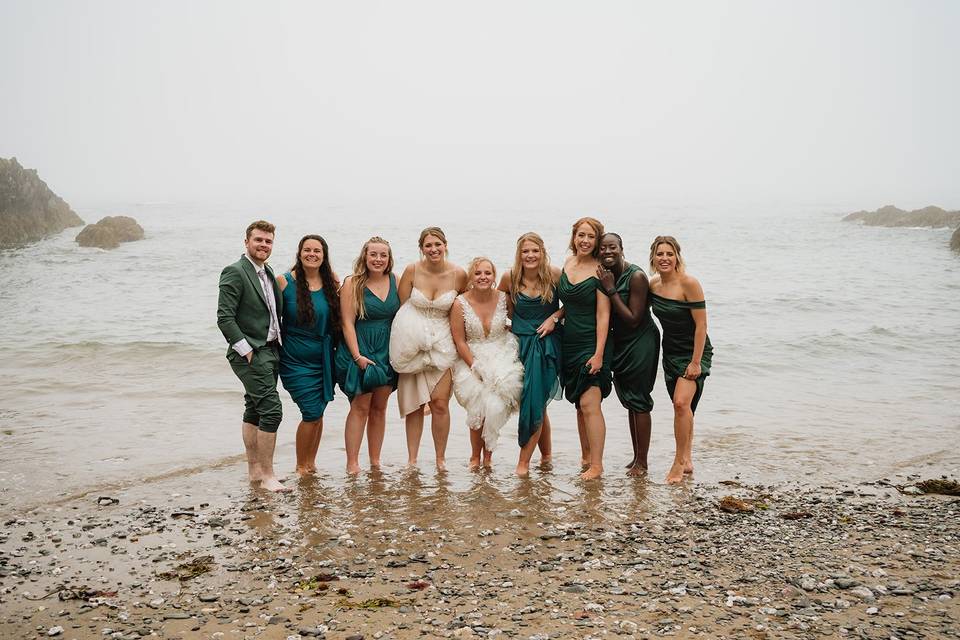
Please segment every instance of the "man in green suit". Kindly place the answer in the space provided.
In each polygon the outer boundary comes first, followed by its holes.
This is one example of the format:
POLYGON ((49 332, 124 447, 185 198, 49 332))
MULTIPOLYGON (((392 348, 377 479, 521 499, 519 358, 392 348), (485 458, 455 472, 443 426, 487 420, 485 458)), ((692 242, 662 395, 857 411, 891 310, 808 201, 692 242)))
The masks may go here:
POLYGON ((246 231, 245 252, 238 261, 224 268, 220 275, 217 317, 218 325, 228 344, 226 356, 244 389, 245 410, 243 414, 242 435, 246 453, 250 480, 271 491, 290 491, 276 477, 273 467, 276 433, 282 418, 282 406, 277 389, 279 362, 280 335, 279 310, 280 293, 272 269, 266 262, 272 252, 275 226, 261 219, 249 225, 246 231))

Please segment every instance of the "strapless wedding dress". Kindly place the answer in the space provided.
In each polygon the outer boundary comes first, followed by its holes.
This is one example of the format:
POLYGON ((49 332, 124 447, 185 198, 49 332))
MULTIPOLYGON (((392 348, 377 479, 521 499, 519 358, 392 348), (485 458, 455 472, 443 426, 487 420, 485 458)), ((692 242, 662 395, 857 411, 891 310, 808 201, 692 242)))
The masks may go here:
POLYGON ((524 369, 518 358, 518 340, 507 328, 506 294, 498 292, 499 297, 491 325, 489 334, 485 334, 481 320, 467 300, 461 294, 458 298, 463 308, 467 342, 474 359, 474 365, 471 370, 462 359, 457 359, 453 367, 453 378, 454 392, 458 401, 467 410, 467 425, 472 429, 482 429, 482 437, 488 450, 495 450, 500 430, 518 408, 523 382, 524 369))
POLYGON ((449 318, 450 309, 458 293, 454 290, 447 291, 431 301, 419 289, 413 288, 409 299, 401 306, 393 320, 389 344, 390 364, 399 374, 397 397, 401 416, 407 415, 430 401, 432 392, 443 376, 453 365, 457 356, 450 331, 449 318))

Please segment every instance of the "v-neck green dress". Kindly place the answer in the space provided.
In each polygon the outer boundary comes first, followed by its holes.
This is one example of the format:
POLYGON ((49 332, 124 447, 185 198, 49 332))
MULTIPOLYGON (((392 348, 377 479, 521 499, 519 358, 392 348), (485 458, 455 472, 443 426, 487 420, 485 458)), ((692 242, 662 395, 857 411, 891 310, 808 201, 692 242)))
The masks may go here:
POLYGON ((583 393, 593 386, 599 387, 603 398, 610 394, 612 387, 610 367, 613 350, 608 344, 604 351, 601 369, 593 375, 589 374, 586 363, 593 355, 596 350, 596 292, 600 285, 596 277, 592 276, 575 285, 570 283, 564 271, 557 286, 557 293, 564 306, 564 322, 561 346, 562 374, 566 399, 577 406, 583 393))
MULTIPOLYGON (((660 333, 652 318, 648 302, 647 308, 643 310, 643 319, 638 327, 630 328, 611 308, 611 347, 613 351, 612 371, 615 390, 622 405, 629 411, 641 413, 649 413, 653 407, 652 391, 656 380, 660 351, 660 333)), ((634 274, 642 271, 641 267, 628 263, 617 280, 614 287, 624 304, 629 306, 630 282, 634 274)))
MULTIPOLYGON (((677 380, 682 377, 693 355, 694 347, 695 324, 690 310, 706 308, 705 301, 688 302, 661 297, 651 292, 652 309, 663 329, 662 346, 664 375, 669 395, 673 398, 677 380)), ((701 375, 695 380, 697 389, 690 408, 695 412, 703 391, 705 378, 710 375, 713 350, 709 337, 707 335, 701 360, 701 375)))
POLYGON ((367 288, 363 291, 366 317, 362 319, 357 318, 354 325, 360 354, 375 362, 362 371, 353 360, 348 347, 342 341, 336 355, 336 368, 339 387, 351 401, 355 396, 368 393, 381 386, 389 385, 396 389, 398 377, 390 363, 389 354, 389 345, 392 322, 400 306, 395 276, 390 273, 389 278, 390 283, 387 296, 383 301, 367 288))

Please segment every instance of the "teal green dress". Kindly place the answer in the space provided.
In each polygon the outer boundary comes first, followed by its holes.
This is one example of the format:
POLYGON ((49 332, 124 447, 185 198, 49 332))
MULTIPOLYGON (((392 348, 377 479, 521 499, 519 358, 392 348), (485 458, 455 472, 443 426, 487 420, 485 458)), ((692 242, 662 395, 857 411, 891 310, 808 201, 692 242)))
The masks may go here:
MULTIPOLYGON (((652 391, 656 380, 660 350, 660 333, 652 318, 648 304, 639 327, 631 328, 611 309, 611 332, 613 356, 612 368, 615 390, 622 405, 631 412, 649 413, 653 407, 652 391)), ((630 282, 634 273, 643 273, 642 268, 634 264, 627 264, 623 272, 616 282, 615 288, 622 301, 629 307, 630 282)))
POLYGON ((562 392, 559 376, 561 364, 561 351, 560 338, 562 331, 560 326, 542 339, 535 331, 550 316, 559 310, 559 300, 555 290, 551 302, 545 304, 540 297, 531 297, 519 292, 514 305, 511 331, 517 336, 519 344, 519 358, 525 370, 519 408, 518 431, 518 443, 520 447, 525 446, 533 434, 541 427, 548 403, 553 399, 560 399, 562 392))
POLYGON ((586 363, 593 355, 596 349, 596 292, 600 286, 599 280, 593 276, 575 285, 571 284, 564 271, 557 287, 557 294, 564 306, 564 327, 561 343, 562 363, 561 372, 566 400, 579 407, 580 396, 592 386, 598 386, 604 399, 610 394, 612 387, 610 367, 613 349, 608 346, 604 351, 601 369, 593 375, 589 375, 586 363))
POLYGON ((388 294, 383 301, 367 288, 363 292, 366 317, 362 319, 357 318, 354 325, 360 354, 375 362, 363 370, 353 361, 350 350, 342 340, 335 358, 339 389, 352 401, 355 396, 368 393, 379 387, 389 385, 396 389, 398 377, 389 360, 389 346, 391 327, 393 319, 400 307, 395 276, 390 273, 389 278, 390 284, 388 294))
MULTIPOLYGON (((663 330, 662 346, 664 375, 669 395, 673 398, 677 379, 681 378, 693 355, 694 347, 695 324, 691 313, 692 309, 706 309, 705 301, 688 302, 661 297, 651 292, 652 309, 660 323, 663 330)), ((710 373, 713 350, 709 337, 707 335, 701 360, 701 375, 695 380, 697 389, 690 408, 695 412, 703 391, 705 379, 710 373)))
POLYGON ((279 374, 282 384, 300 409, 303 421, 311 422, 322 418, 327 404, 334 398, 334 342, 330 332, 330 307, 322 290, 311 292, 315 318, 314 326, 302 327, 297 325, 296 281, 288 271, 284 276, 288 284, 282 292, 282 346, 280 355, 279 374))

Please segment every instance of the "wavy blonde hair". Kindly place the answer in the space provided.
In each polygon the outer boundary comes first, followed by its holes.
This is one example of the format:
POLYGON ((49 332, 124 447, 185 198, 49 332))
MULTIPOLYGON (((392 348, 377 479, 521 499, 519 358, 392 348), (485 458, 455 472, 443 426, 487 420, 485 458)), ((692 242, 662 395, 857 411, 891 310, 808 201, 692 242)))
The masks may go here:
POLYGON ((674 251, 676 259, 676 272, 683 273, 685 269, 685 263, 682 257, 679 242, 672 236, 668 236, 662 235, 655 238, 650 247, 649 261, 651 274, 656 274, 655 255, 658 245, 663 244, 668 244, 674 251))
POLYGON ((495 281, 497 271, 495 263, 492 260, 485 256, 477 256, 472 259, 468 265, 466 272, 468 276, 469 285, 472 289, 473 284, 472 283, 473 274, 476 268, 480 263, 485 262, 490 263, 493 273, 493 277, 495 281))
POLYGON ((549 257, 543 240, 540 235, 534 232, 528 232, 519 237, 516 246, 515 261, 510 276, 510 295, 515 304, 522 287, 522 279, 523 269, 521 253, 523 242, 532 242, 538 246, 541 252, 541 260, 537 272, 536 282, 541 293, 540 298, 544 304, 550 303, 553 299, 554 294, 552 277, 549 257))
POLYGON ((595 233, 596 238, 594 247, 591 253, 592 257, 599 258, 599 248, 601 239, 604 234, 604 225, 598 220, 591 217, 582 217, 573 224, 571 233, 571 237, 569 245, 569 249, 575 256, 577 252, 575 244, 576 234, 579 226, 585 223, 589 225, 595 233))
POLYGON ((388 247, 388 261, 384 272, 389 278, 394 266, 394 261, 391 247, 388 241, 376 235, 367 240, 363 245, 360 254, 354 262, 353 269, 352 289, 354 296, 353 306, 356 316, 360 319, 366 318, 366 311, 364 299, 364 293, 370 274, 366 259, 368 247, 372 244, 382 244, 388 247))

